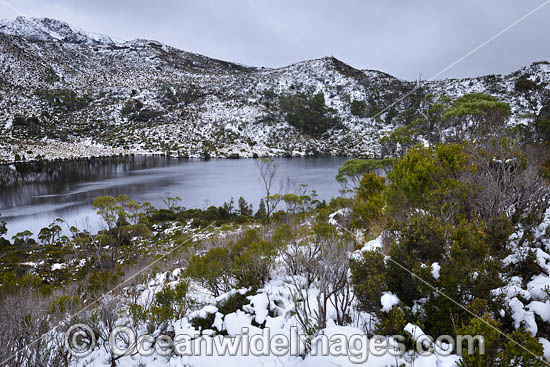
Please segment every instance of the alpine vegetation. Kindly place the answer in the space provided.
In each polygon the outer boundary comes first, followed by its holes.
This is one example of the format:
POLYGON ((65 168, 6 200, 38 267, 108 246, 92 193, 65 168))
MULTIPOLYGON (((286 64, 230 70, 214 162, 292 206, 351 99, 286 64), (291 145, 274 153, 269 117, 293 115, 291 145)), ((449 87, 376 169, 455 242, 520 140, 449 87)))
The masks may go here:
POLYGON ((27 229, 8 236, 11 216, 0 222, 0 366, 118 367, 211 366, 379 366, 544 367, 550 362, 550 62, 537 62, 512 74, 425 82, 400 80, 382 72, 355 69, 332 57, 302 62, 278 69, 250 67, 204 57, 149 40, 123 41, 85 31, 56 19, 19 17, 12 21, 0 21, 0 159, 4 164, 0 186, 0 205, 19 195, 33 195, 33 203, 10 210, 28 214, 34 208, 75 214, 72 198, 82 194, 100 230, 60 217, 35 233, 27 229), (197 191, 191 186, 180 196, 166 193, 159 205, 140 199, 149 188, 143 181, 132 187, 136 170, 151 176, 163 174, 155 165, 128 168, 129 175, 109 186, 118 177, 102 175, 106 155, 161 154, 184 164, 204 164, 198 185, 188 170, 180 185, 213 186, 212 197, 236 187, 227 176, 212 184, 212 161, 232 162, 234 173, 256 183, 262 195, 251 200, 247 190, 236 196, 200 206, 188 204, 197 191), (344 156, 330 179, 340 192, 329 199, 302 181, 310 172, 306 166, 289 178, 284 156, 344 156), (96 157, 82 163, 89 169, 71 183, 47 160, 96 157), (242 163, 248 162, 255 173, 245 176, 242 163), (30 189, 29 182, 47 182, 38 190, 30 189), (244 157, 251 160, 205 160, 244 157), (61 182, 56 187, 45 176, 61 182))

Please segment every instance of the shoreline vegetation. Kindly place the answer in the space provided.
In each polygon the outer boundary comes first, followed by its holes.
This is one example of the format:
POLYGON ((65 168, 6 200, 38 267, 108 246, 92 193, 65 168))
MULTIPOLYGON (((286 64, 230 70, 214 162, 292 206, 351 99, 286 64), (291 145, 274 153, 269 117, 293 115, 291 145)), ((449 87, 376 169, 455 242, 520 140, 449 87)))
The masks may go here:
POLYGON ((182 160, 199 160, 222 159, 248 159, 271 158, 297 158, 320 157, 335 157, 354 158, 354 155, 344 155, 336 154, 332 155, 324 154, 299 154, 293 155, 288 153, 277 155, 259 155, 255 154, 251 156, 240 156, 239 154, 235 154, 227 156, 211 157, 210 156, 204 157, 199 156, 195 157, 185 156, 177 156, 161 152, 144 152, 140 153, 122 153, 110 155, 90 156, 63 158, 52 158, 50 159, 38 158, 26 160, 8 161, 0 161, 0 166, 25 165, 38 165, 47 163, 81 161, 85 161, 102 159, 136 157, 141 156, 145 157, 152 156, 156 156, 182 160))

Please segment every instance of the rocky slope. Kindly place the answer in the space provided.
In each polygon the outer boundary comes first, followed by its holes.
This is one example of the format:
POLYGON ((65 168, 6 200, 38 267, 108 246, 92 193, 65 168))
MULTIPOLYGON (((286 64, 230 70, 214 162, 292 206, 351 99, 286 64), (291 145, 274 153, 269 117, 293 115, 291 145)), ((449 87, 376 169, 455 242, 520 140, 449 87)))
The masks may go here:
POLYGON ((514 91, 515 81, 520 77, 550 82, 550 63, 539 62, 506 76, 496 75, 476 78, 454 79, 422 83, 422 88, 379 115, 385 107, 404 96, 415 87, 416 82, 404 81, 378 71, 355 69, 332 57, 306 61, 276 69, 248 67, 187 52, 150 40, 123 41, 91 33, 57 20, 19 17, 12 21, 0 20, 0 161, 64 158, 147 152, 159 152, 188 157, 225 157, 232 156, 330 154, 337 155, 375 156, 380 154, 379 138, 414 118, 422 93, 448 94, 452 99, 469 92, 488 92, 512 104, 514 123, 522 122, 522 115, 540 110, 545 101, 520 98, 514 91), (320 116, 324 129, 310 128, 317 120, 289 124, 288 114, 296 105, 281 109, 281 97, 307 104, 303 112, 320 104, 312 98, 321 93, 324 100, 320 116), (352 113, 353 101, 363 101, 366 108, 362 113, 352 113))

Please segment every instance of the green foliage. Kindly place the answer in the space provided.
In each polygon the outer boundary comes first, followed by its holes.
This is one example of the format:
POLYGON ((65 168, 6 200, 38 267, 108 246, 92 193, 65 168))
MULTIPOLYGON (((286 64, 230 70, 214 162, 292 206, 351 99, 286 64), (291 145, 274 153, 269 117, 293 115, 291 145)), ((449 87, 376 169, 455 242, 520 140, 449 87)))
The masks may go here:
POLYGON ((14 246, 25 247, 32 246, 36 245, 36 241, 32 238, 33 234, 32 232, 28 230, 23 230, 25 231, 19 232, 13 236, 12 237, 13 242, 14 246))
POLYGON ((389 312, 385 312, 382 316, 380 321, 377 325, 375 331, 376 335, 403 335, 403 330, 407 323, 404 312, 398 307, 393 307, 389 312))
POLYGON ((353 289, 358 301, 359 310, 376 315, 379 315, 382 307, 380 299, 383 292, 387 289, 386 278, 386 267, 384 259, 384 255, 376 251, 363 251, 361 259, 356 259, 351 262, 351 282, 353 289))
POLYGON ((526 77, 519 77, 515 82, 514 86, 514 90, 519 93, 525 93, 534 90, 538 89, 539 87, 538 83, 529 79, 526 77))
POLYGON ((354 217, 363 225, 368 228, 376 220, 382 216, 382 209, 385 204, 383 194, 386 187, 384 178, 372 173, 366 173, 361 180, 356 192, 353 208, 354 217))
POLYGON ((250 300, 247 297, 253 293, 251 292, 242 293, 237 291, 229 296, 218 302, 217 302, 216 306, 218 310, 221 314, 225 315, 236 312, 238 310, 242 310, 244 306, 250 304, 250 300))
POLYGON ((360 117, 362 118, 367 117, 368 111, 367 105, 365 101, 361 100, 353 100, 350 106, 351 112, 354 116, 360 117))
POLYGON ((263 198, 260 200, 259 207, 259 208, 255 215, 257 218, 264 219, 267 215, 267 213, 264 199, 263 198))
POLYGON ((253 208, 252 204, 248 204, 244 198, 240 197, 238 201, 238 205, 239 209, 238 211, 240 216, 247 217, 249 217, 253 215, 253 208))
POLYGON ((537 136, 539 140, 547 143, 550 142, 550 103, 547 102, 540 110, 535 119, 535 129, 537 136))
POLYGON ((400 157, 407 153, 414 145, 418 143, 421 132, 418 126, 418 124, 414 122, 408 125, 398 127, 391 132, 390 135, 382 137, 380 141, 383 156, 387 156, 400 157))
POLYGON ((54 107, 56 111, 67 112, 71 112, 80 110, 88 106, 89 102, 88 98, 79 96, 75 91, 67 89, 39 89, 36 93, 38 96, 44 99, 54 107))
POLYGON ((247 230, 241 239, 234 243, 229 243, 229 247, 215 247, 209 250, 206 254, 194 256, 186 270, 186 276, 198 281, 214 295, 218 296, 234 287, 258 289, 269 279, 269 274, 273 266, 273 260, 276 253, 276 243, 263 240, 256 230, 247 230))
MULTIPOLYGON (((208 313, 203 317, 197 316, 191 319, 190 322, 193 327, 201 331, 204 330, 208 330, 212 329, 215 319, 215 313, 208 313)), ((222 335, 225 333, 221 333, 222 335)))
MULTIPOLYGON (((517 275, 530 280, 538 271, 533 252, 525 252, 525 258, 505 269, 502 261, 509 253, 509 237, 519 225, 524 226, 528 223, 539 223, 540 219, 531 221, 531 212, 539 209, 519 205, 516 210, 524 214, 515 214, 507 205, 504 210, 486 211, 486 207, 495 208, 498 200, 512 200, 519 191, 530 198, 525 202, 539 203, 542 199, 536 192, 524 187, 521 176, 529 164, 525 154, 517 154, 512 145, 501 139, 479 144, 448 144, 431 147, 416 146, 401 159, 394 162, 393 169, 388 175, 389 185, 384 188, 381 179, 376 186, 375 175, 364 175, 369 184, 358 188, 355 203, 361 195, 378 204, 367 210, 367 217, 377 217, 384 207, 384 217, 390 219, 384 237, 389 246, 383 250, 389 261, 370 253, 363 254, 364 258, 352 264, 352 282, 360 309, 378 315, 380 322, 391 322, 380 315, 379 298, 384 291, 393 292, 401 301, 407 322, 422 323, 430 336, 449 333, 455 323, 468 323, 473 316, 420 280, 424 279, 445 294, 468 308, 496 314, 503 308, 501 297, 491 291, 503 286, 503 273, 517 275), (509 199, 488 200, 484 190, 494 190, 509 199), (505 180, 502 187, 484 179, 488 177, 501 177, 505 180), (436 279, 430 270, 436 261, 440 268, 439 275, 436 279), (504 161, 508 165, 503 175, 500 170, 504 161), (423 300, 420 309, 415 302, 423 300)), ((354 218, 360 218, 360 210, 354 210, 354 218)), ((359 227, 369 227, 364 221, 359 227)))
POLYGON ((116 198, 109 196, 104 196, 96 198, 91 205, 97 210, 97 213, 103 221, 106 229, 97 236, 102 248, 96 259, 102 268, 110 268, 114 267, 115 263, 123 248, 132 246, 132 238, 139 237, 143 237, 149 234, 150 230, 141 211, 143 206, 124 195, 120 195, 116 198))
POLYGON ((301 93, 288 96, 280 96, 279 101, 280 109, 289 124, 305 134, 314 137, 320 137, 329 130, 340 126, 338 119, 334 116, 334 111, 326 106, 324 95, 321 93, 311 96, 301 93))
POLYGON ((392 159, 358 159, 354 158, 346 161, 342 167, 340 167, 336 176, 336 181, 340 183, 344 188, 346 190, 353 190, 358 186, 360 181, 364 174, 374 172, 378 170, 389 170, 392 164, 392 159))
POLYGON ((444 113, 449 109, 450 98, 444 94, 437 97, 433 94, 427 94, 423 99, 420 105, 419 112, 420 117, 415 121, 424 136, 432 146, 441 143, 443 138, 443 130, 447 127, 443 118, 444 113))
POLYGON ((43 132, 42 123, 39 118, 35 116, 31 116, 27 117, 19 114, 15 114, 13 121, 13 128, 16 130, 21 131, 25 133, 30 137, 38 136, 43 132))
POLYGON ((307 185, 301 185, 301 191, 296 194, 293 193, 289 193, 281 196, 281 199, 286 205, 288 213, 294 214, 304 212, 310 211, 313 205, 319 204, 319 201, 315 199, 317 196, 316 190, 313 190, 310 195, 306 193, 307 185))
POLYGON ((38 239, 40 240, 43 245, 51 245, 55 243, 60 237, 62 232, 60 225, 63 221, 61 219, 57 219, 47 227, 41 229, 38 235, 38 239))
POLYGON ((125 116, 127 116, 130 120, 138 122, 148 122, 152 120, 161 115, 163 115, 161 111, 154 110, 149 107, 145 107, 143 103, 136 99, 127 100, 121 110, 121 113, 125 116))
POLYGON ((247 230, 242 239, 231 245, 231 261, 230 270, 237 283, 237 287, 242 287, 246 288, 251 287, 255 289, 262 287, 269 278, 269 274, 273 266, 274 258, 276 254, 276 248, 273 242, 266 241, 262 239, 258 231, 254 230, 247 230))
POLYGON ((457 330, 457 335, 469 335, 474 336, 479 335, 483 336, 485 347, 484 353, 479 353, 482 349, 479 343, 475 343, 474 353, 469 354, 465 346, 457 346, 458 349, 462 348, 462 360, 457 364, 461 367, 498 367, 502 366, 511 367, 529 366, 530 367, 542 367, 548 364, 544 361, 542 345, 538 342, 537 338, 532 337, 529 333, 523 330, 518 330, 511 333, 505 337, 499 330, 501 326, 500 322, 491 318, 489 314, 484 314, 480 319, 476 318, 472 318, 469 323, 464 325, 457 330))
POLYGON ((433 209, 444 215, 449 215, 456 212, 456 206, 461 207, 466 199, 469 187, 458 179, 461 173, 467 169, 468 163, 468 157, 462 145, 456 144, 439 145, 435 148, 428 148, 418 145, 411 150, 400 160, 394 164, 394 169, 387 175, 391 182, 386 197, 392 210, 398 210, 408 206, 426 210, 433 209))
POLYGON ((509 104, 504 102, 500 102, 497 98, 489 95, 477 93, 471 93, 458 98, 448 110, 443 115, 443 119, 449 121, 454 125, 457 139, 461 140, 467 137, 466 132, 469 132, 470 137, 486 137, 491 135, 503 126, 511 111, 509 104))
MULTIPOLYGON (((7 226, 5 221, 1 220, 0 221, 0 236, 2 236, 6 234, 7 232, 7 226)), ((0 215, 1 217, 1 213, 0 215)))
POLYGON ((66 295, 62 295, 52 301, 48 308, 48 313, 53 314, 64 314, 70 312, 81 305, 82 301, 80 297, 76 295, 74 296, 66 295))
POLYGON ((230 253, 228 249, 224 247, 215 247, 202 256, 194 256, 191 260, 185 272, 185 275, 197 281, 205 288, 211 292, 216 297, 229 290, 231 286, 229 270, 230 264, 230 253))
POLYGON ((167 285, 159 292, 155 295, 155 299, 151 308, 151 315, 154 321, 158 324, 162 324, 172 320, 176 320, 182 318, 186 313, 192 304, 192 302, 187 295, 188 289, 188 283, 182 280, 173 285, 167 285))
POLYGON ((106 290, 111 289, 116 285, 122 275, 123 274, 119 271, 96 270, 91 273, 88 279, 88 284, 87 288, 83 291, 91 295, 96 295, 106 290))

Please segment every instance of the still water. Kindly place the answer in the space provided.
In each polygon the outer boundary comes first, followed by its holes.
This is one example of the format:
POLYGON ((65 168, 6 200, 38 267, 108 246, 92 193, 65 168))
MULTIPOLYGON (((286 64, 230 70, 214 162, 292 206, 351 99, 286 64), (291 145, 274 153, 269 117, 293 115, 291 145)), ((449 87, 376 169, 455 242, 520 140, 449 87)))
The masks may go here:
MULTIPOLYGON (((212 205, 221 205, 233 197, 236 201, 241 195, 257 209, 263 193, 254 159, 183 160, 157 156, 137 156, 75 161, 46 163, 39 166, 0 166, 0 213, 8 225, 8 237, 27 229, 35 233, 57 218, 62 218, 70 225, 75 225, 79 228, 97 231, 100 224, 90 203, 98 196, 124 194, 137 201, 143 202, 148 201, 155 207, 164 207, 163 200, 169 196, 181 196, 183 206, 189 208, 202 208, 212 205)), ((277 186, 280 179, 290 177, 300 184, 307 184, 308 188, 317 190, 320 200, 327 200, 338 195, 339 186, 335 179, 335 175, 346 159, 341 157, 322 157, 318 158, 275 158, 278 168, 277 186)))

